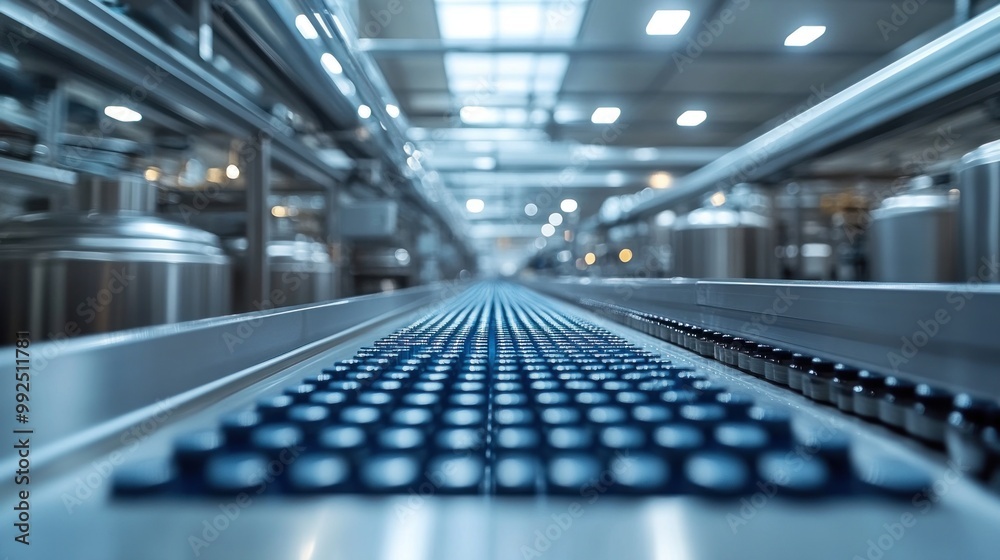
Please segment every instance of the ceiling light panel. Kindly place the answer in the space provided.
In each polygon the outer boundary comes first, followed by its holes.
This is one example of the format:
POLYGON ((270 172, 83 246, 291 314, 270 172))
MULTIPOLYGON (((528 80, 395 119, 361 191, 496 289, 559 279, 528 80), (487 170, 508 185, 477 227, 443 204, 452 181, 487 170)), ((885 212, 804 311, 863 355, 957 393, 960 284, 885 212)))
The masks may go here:
POLYGON ((591 120, 594 124, 611 124, 617 121, 621 113, 620 107, 598 107, 592 115, 591 120))
POLYGON ((584 13, 589 0, 435 0, 441 39, 446 42, 462 41, 511 42, 540 42, 544 44, 571 44, 578 37, 584 13))
POLYGON ((530 75, 535 71, 537 62, 537 56, 530 54, 501 54, 493 57, 494 72, 500 75, 530 75))
POLYGON ((303 14, 298 14, 295 19, 295 25, 302 37, 309 40, 318 38, 318 33, 307 15, 303 14))
POLYGON ((493 40, 496 36, 497 19, 495 7, 488 5, 442 3, 438 1, 437 10, 439 27, 442 39, 446 41, 479 40, 493 40))
POLYGON ((824 34, 826 30, 826 26, 801 26, 788 36, 784 42, 784 46, 797 47, 805 46, 812 43, 824 34))
POLYGON ((504 40, 519 39, 536 40, 540 38, 544 31, 542 2, 527 4, 513 4, 503 3, 497 6, 497 39, 504 40))
POLYGON ((679 126, 691 127, 701 125, 707 118, 707 112, 700 110, 687 110, 678 117, 677 122, 679 126))
MULTIPOLYGON (((442 43, 507 44, 572 44, 579 34, 585 8, 589 0, 435 0, 442 43)), ((487 98, 492 95, 502 97, 530 95, 535 101, 530 108, 553 109, 556 95, 561 89, 569 63, 569 56, 564 54, 537 55, 526 53, 494 54, 446 53, 444 57, 449 89, 456 98, 456 105, 489 105, 494 102, 487 98)))
POLYGON ((686 10, 656 10, 647 25, 646 32, 649 35, 677 35, 685 25, 690 17, 690 11, 686 10))

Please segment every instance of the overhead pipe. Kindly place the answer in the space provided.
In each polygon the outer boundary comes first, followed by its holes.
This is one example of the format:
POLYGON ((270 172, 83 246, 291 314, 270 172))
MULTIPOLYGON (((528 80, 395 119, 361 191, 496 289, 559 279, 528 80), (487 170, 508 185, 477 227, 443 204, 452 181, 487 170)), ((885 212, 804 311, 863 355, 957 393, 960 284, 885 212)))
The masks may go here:
MULTIPOLYGON (((1000 34, 1000 7, 995 7, 844 90, 824 100, 780 125, 696 171, 677 180, 672 188, 644 201, 613 219, 601 220, 600 225, 606 227, 648 217, 658 212, 682 205, 699 204, 707 194, 740 183, 760 180, 876 128, 917 108, 929 105, 945 96, 1000 73, 1000 43, 996 39, 1000 34)), ((823 98, 822 88, 814 88, 814 97, 823 98)))

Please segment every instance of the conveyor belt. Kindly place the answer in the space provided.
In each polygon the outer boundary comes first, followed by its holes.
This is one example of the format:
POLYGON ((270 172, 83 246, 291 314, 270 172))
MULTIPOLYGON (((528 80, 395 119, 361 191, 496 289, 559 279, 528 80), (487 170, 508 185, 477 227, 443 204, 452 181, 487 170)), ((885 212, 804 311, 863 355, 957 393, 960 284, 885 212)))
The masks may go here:
MULTIPOLYGON (((130 412, 59 438, 32 436, 51 459, 32 471, 31 546, 24 558, 125 559, 244 559, 445 560, 533 558, 620 559, 810 558, 814 560, 947 558, 992 559, 1000 542, 1000 502, 969 474, 967 463, 946 462, 941 453, 705 356, 614 323, 588 311, 516 286, 489 282, 436 293, 437 297, 388 295, 322 308, 304 308, 141 332, 69 346, 43 371, 48 383, 76 363, 77 388, 96 375, 118 376, 115 400, 163 385, 150 371, 215 373, 195 392, 174 381, 185 393, 147 406, 144 417, 130 412), (257 330, 230 354, 221 335, 251 320, 257 330), (276 335, 301 322, 309 338, 300 352, 276 335), (129 356, 149 355, 147 370, 121 366, 139 361, 100 361, 127 351, 129 356), (398 297, 425 307, 383 314, 398 297), (326 347, 316 347, 324 333, 345 333, 326 347), (365 329, 344 330, 354 317, 370 321, 365 329), (213 347, 220 358, 199 369, 213 347), (268 360, 253 366, 247 357, 264 355, 268 360), (82 436, 94 432, 113 434, 98 439, 82 436), (74 448, 62 440, 92 442, 74 448)), ((85 390, 68 393, 42 383, 38 411, 72 420, 96 396, 85 390)))
POLYGON ((185 434, 176 441, 171 462, 140 463, 120 470, 114 485, 119 496, 224 494, 409 493, 418 490, 446 494, 586 494, 601 486, 616 494, 751 495, 761 484, 787 495, 846 495, 883 491, 909 498, 927 483, 903 462, 882 470, 886 474, 876 479, 854 472, 846 436, 836 433, 804 439, 793 434, 788 413, 756 405, 752 397, 732 390, 691 367, 678 366, 579 317, 565 316, 540 297, 521 287, 490 283, 470 290, 455 302, 336 363, 257 401, 254 407, 227 413, 216 427, 185 434))

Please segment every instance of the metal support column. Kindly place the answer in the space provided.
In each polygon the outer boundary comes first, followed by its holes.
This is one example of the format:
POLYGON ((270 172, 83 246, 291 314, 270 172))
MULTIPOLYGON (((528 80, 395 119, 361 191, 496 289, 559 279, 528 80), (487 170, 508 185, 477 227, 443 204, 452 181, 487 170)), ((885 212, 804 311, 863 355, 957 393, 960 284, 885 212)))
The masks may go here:
POLYGON ((42 132, 42 137, 39 143, 45 146, 48 151, 41 158, 40 163, 53 165, 58 163, 59 149, 58 135, 65 130, 65 125, 67 117, 67 98, 65 87, 57 80, 52 83, 46 100, 45 123, 42 132))
POLYGON ((198 28, 198 48, 199 56, 205 61, 210 63, 213 58, 213 42, 212 15, 212 0, 197 0, 195 7, 195 16, 198 28))
POLYGON ((245 310, 258 310, 269 307, 268 301, 270 297, 270 281, 267 245, 269 239, 270 211, 268 200, 270 194, 271 172, 271 139, 260 131, 255 137, 245 142, 240 152, 241 166, 246 174, 247 245, 246 292, 245 310))

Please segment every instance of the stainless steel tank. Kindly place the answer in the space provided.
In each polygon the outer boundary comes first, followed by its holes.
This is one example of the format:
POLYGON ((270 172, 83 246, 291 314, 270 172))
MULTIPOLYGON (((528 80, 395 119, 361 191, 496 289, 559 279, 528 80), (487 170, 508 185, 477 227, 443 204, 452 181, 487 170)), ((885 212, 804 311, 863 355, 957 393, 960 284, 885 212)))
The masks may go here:
POLYGON ((698 209, 678 218, 673 226, 674 273, 679 276, 698 278, 773 278, 776 273, 776 259, 774 249, 774 238, 768 218, 756 213, 723 207, 698 209))
POLYGON ((410 251, 397 243, 391 244, 366 243, 355 245, 352 251, 351 262, 351 273, 355 295, 384 292, 396 289, 410 287, 415 270, 410 251))
POLYGON ((984 145, 964 156, 955 168, 955 183, 960 192, 960 197, 958 217, 961 280, 976 279, 986 282, 1000 282, 1000 272, 996 264, 1000 256, 1000 140, 984 145))
POLYGON ((140 178, 131 177, 117 182, 94 178, 77 188, 78 202, 88 212, 57 212, 23 215, 0 224, 0 322, 3 340, 9 340, 11 333, 28 330, 38 339, 94 333, 223 315, 229 311, 229 261, 213 234, 142 214, 155 203, 155 189, 140 178))
POLYGON ((909 191, 883 200, 880 206, 872 212, 872 219, 869 229, 870 265, 872 280, 886 282, 950 282, 956 280, 957 254, 956 206, 953 197, 935 187, 930 177, 917 177, 909 183, 909 191))
MULTIPOLYGON (((338 295, 336 288, 337 273, 336 266, 332 261, 325 245, 305 236, 299 236, 293 239, 275 240, 268 243, 267 249, 269 261, 271 305, 275 307, 289 306, 326 301, 336 299, 338 295)), ((245 289, 247 240, 243 237, 225 241, 226 250, 234 257, 236 264, 236 275, 234 279, 234 308, 246 308, 245 289)), ((252 310, 261 308, 261 305, 252 305, 252 310)))

